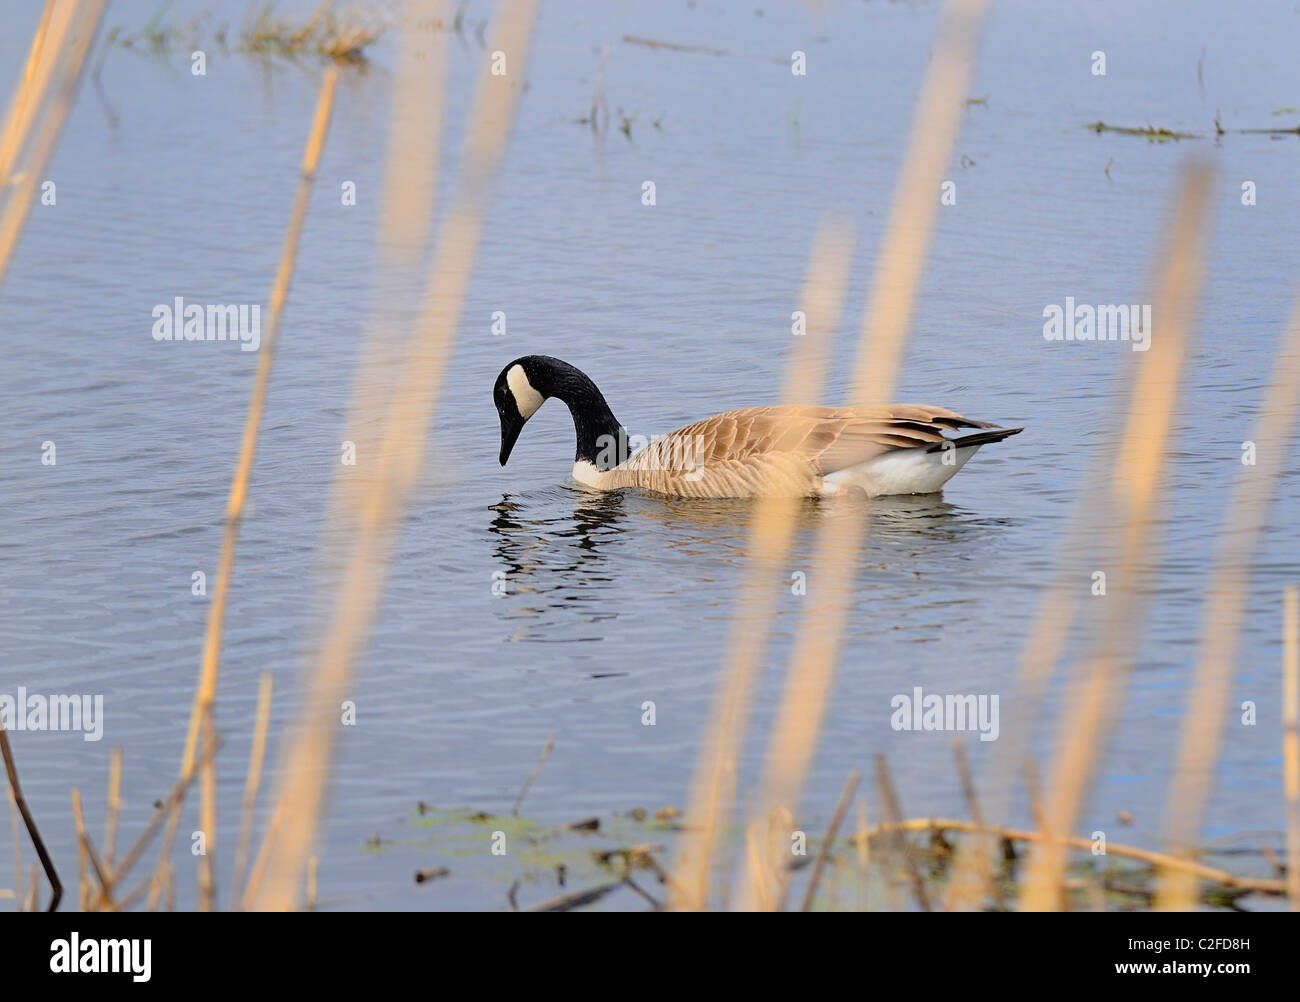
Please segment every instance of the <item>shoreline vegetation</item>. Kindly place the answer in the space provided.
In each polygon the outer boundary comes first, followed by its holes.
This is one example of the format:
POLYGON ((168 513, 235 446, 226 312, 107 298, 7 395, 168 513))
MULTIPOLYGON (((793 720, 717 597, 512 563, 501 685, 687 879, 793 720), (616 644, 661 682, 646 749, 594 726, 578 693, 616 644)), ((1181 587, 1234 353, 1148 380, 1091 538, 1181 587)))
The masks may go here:
MULTIPOLYGON (((528 906, 535 910, 571 911, 626 886, 654 909, 810 910, 855 896, 852 873, 866 885, 852 903, 901 910, 1240 907, 1250 895, 1285 896, 1300 911, 1300 641, 1295 587, 1285 592, 1283 748, 1286 846, 1253 849, 1274 876, 1246 876, 1208 865, 1197 841, 1221 748, 1224 711, 1252 562, 1300 405, 1300 305, 1284 333, 1252 436, 1259 464, 1238 469, 1210 580, 1181 739, 1154 851, 1128 845, 1074 835, 1098 772, 1152 604, 1142 584, 1160 558, 1157 532, 1189 349, 1194 302, 1204 273, 1212 171, 1193 160, 1183 174, 1151 269, 1156 315, 1169 318, 1149 350, 1134 357, 1112 407, 1123 420, 1096 456, 1019 661, 1016 714, 993 749, 979 792, 959 745, 956 768, 970 819, 908 818, 884 756, 874 758, 876 822, 870 825, 857 774, 849 776, 819 843, 796 822, 828 705, 859 554, 870 532, 870 511, 854 505, 823 521, 813 554, 830 596, 803 616, 755 796, 741 796, 735 783, 758 663, 763 665, 773 588, 791 551, 796 507, 783 499, 764 499, 752 509, 746 572, 687 809, 598 817, 547 828, 518 813, 551 748, 550 741, 507 816, 419 807, 410 826, 428 830, 439 853, 450 853, 466 831, 486 859, 486 833, 540 848, 529 869, 517 871, 506 904, 521 908, 520 888, 555 877, 559 892, 528 906), (1026 749, 1087 589, 1078 556, 1103 551, 1114 572, 1098 630, 1064 682, 1069 710, 1055 721, 1055 751, 1041 781, 1026 749), (1017 791, 1027 793, 1033 829, 1008 827, 1017 791), (1097 512, 1118 517, 1103 534, 1097 512), (595 848, 581 841, 608 835, 612 843, 595 848), (852 831, 838 834, 853 806, 852 831)), ((490 29, 456 187, 437 239, 420 317, 398 344, 401 371, 359 365, 346 425, 378 461, 333 485, 322 564, 346 569, 320 585, 326 624, 305 670, 302 702, 284 728, 278 784, 259 843, 253 839, 270 721, 271 676, 262 677, 227 907, 289 911, 318 907, 320 864, 313 851, 325 806, 338 717, 380 600, 395 533, 419 479, 427 438, 520 86, 485 69, 492 52, 508 53, 515 75, 526 65, 536 11, 535 0, 501 0, 490 29)), ((279 317, 289 290, 310 190, 332 115, 337 67, 324 71, 277 272, 242 442, 228 496, 220 565, 179 776, 127 850, 118 856, 123 754, 112 752, 103 840, 90 836, 77 788, 70 791, 78 851, 77 900, 81 910, 174 909, 178 880, 171 853, 186 800, 194 792, 207 851, 197 857, 198 909, 216 909, 217 691, 226 593, 252 471, 279 317)), ((952 160, 987 0, 951 0, 929 65, 856 346, 855 405, 886 401, 897 381, 938 203, 935 195, 952 160)), ((0 284, 79 82, 104 9, 103 0, 49 1, 9 108, 0 154, 0 284)), ((443 96, 441 53, 421 60, 403 37, 395 83, 394 140, 377 239, 388 267, 420 268, 435 185, 403 164, 402 142, 435 150, 443 96), (401 126, 409 106, 429 111, 401 126)), ((816 321, 793 354, 785 391, 789 399, 818 399, 854 248, 853 233, 827 218, 813 243, 800 304, 816 321)), ((353 65, 387 28, 361 24, 327 3, 296 27, 274 19, 268 4, 236 35, 235 45, 249 52, 317 55, 353 65)), ((15 896, 24 911, 42 907, 42 870, 57 909, 64 885, 47 851, 18 779, 22 756, 1 733, 15 841, 15 896), (25 881, 19 821, 40 862, 25 881)), ((179 44, 207 22, 166 28, 164 4, 143 31, 108 41, 160 49, 179 44)), ((418 24, 457 25, 465 7, 421 0, 408 8, 418 24)), ((1096 123, 1091 128, 1163 142, 1193 135, 1096 123)), ((421 885, 456 876, 457 867, 433 859, 414 872, 421 885)), ((381 332, 372 322, 361 352, 375 352, 381 332)))

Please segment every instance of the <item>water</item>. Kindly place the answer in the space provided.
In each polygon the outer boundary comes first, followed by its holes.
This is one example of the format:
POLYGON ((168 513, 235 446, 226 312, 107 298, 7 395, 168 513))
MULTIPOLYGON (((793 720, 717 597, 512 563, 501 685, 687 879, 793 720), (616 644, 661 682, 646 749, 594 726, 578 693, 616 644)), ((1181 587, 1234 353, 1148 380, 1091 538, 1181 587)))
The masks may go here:
MULTIPOLYGON (((565 485, 573 448, 568 413, 554 402, 530 422, 507 469, 499 469, 491 381, 510 358, 535 351, 558 355, 589 371, 633 433, 656 434, 717 411, 777 400, 790 344, 789 324, 817 223, 829 213, 857 226, 858 242, 826 400, 843 398, 866 291, 938 16, 937 4, 839 3, 820 15, 800 5, 612 4, 546 4, 436 419, 428 471, 401 536, 380 616, 355 684, 357 726, 342 729, 319 871, 328 907, 500 908, 518 868, 487 853, 488 832, 458 829, 459 855, 413 820, 416 803, 506 812, 551 732, 556 746, 528 796, 526 812, 547 823, 685 802, 746 555, 747 504, 588 496, 565 485), (610 132, 596 137, 585 125, 604 45, 610 132), (652 50, 621 41, 626 34, 721 49, 726 56, 652 50), (448 879, 416 887, 414 869, 448 864, 448 879), (792 50, 808 52, 808 76, 788 72, 792 50), (490 334, 495 310, 507 313, 509 336, 490 334), (642 181, 656 181, 657 206, 641 205, 642 181), (656 726, 641 726, 644 701, 656 702, 656 726), (493 572, 507 572, 508 594, 493 595, 493 572)), ((947 734, 892 731, 889 698, 909 691, 995 693, 1010 707, 1015 666, 1092 453, 1113 429, 1115 392, 1140 357, 1121 344, 1051 344, 1041 334, 1046 304, 1140 302, 1181 164, 1196 151, 1217 162, 1211 257, 1170 468, 1163 565, 1125 705, 1079 831, 1153 846, 1194 657, 1213 545, 1296 287, 1296 138, 1241 135, 1164 144, 1082 129, 1092 120, 1211 133, 1216 110, 1227 127, 1294 125, 1297 86, 1295 10, 1266 2, 1230 17, 1171 3, 998 3, 985 33, 957 152, 957 204, 941 210, 897 394, 1028 430, 979 454, 940 497, 887 502, 860 558, 844 652, 800 818, 820 832, 846 774, 886 752, 908 815, 965 815, 947 734), (1242 206, 1242 181, 1256 182, 1258 205, 1242 206), (1089 72, 1096 49, 1107 56, 1106 77, 1089 72)), ((106 739, 31 732, 13 738, 26 794, 66 880, 76 867, 68 789, 79 786, 98 838, 111 745, 125 749, 123 838, 137 831, 177 773, 209 604, 190 594, 193 572, 214 576, 223 510, 257 356, 227 344, 155 343, 151 309, 170 301, 266 303, 317 88, 315 67, 210 51, 207 77, 191 77, 187 58, 114 48, 76 106, 50 169, 58 204, 35 207, 0 298, 6 356, 0 381, 0 630, 4 692, 103 693, 106 739), (56 443, 57 466, 40 464, 43 442, 56 443)), ((365 71, 344 71, 275 364, 231 594, 218 699, 221 878, 227 878, 260 672, 275 675, 271 760, 297 709, 296 669, 316 635, 314 556, 369 298, 394 51, 383 41, 365 71), (341 206, 342 182, 356 182, 358 205, 341 206)), ((1256 564, 1204 838, 1281 829, 1280 589, 1297 578, 1299 487, 1291 454, 1256 564), (1238 723, 1242 700, 1257 704, 1256 726, 1238 723)), ((809 505, 790 567, 809 574, 810 596, 781 591, 742 762, 743 785, 757 776, 799 613, 817 594, 811 532, 824 513, 809 505)), ((456 151, 482 54, 472 32, 450 45, 447 151, 456 151)), ((13 83, 39 11, 15 10, 0 49, 0 82, 13 83)), ((179 905, 193 905, 190 802, 176 855, 179 905)), ((420 283, 389 283, 389 303, 409 319, 420 283)), ((121 4, 107 22, 138 30, 145 13, 121 4)), ((1041 772, 1047 770, 1052 719, 1034 733, 1041 772)), ((520 896, 524 905, 556 889, 546 875, 520 896)), ((965 736, 977 769, 988 746, 965 736)), ((637 907, 623 891, 603 904, 637 907)), ((491 10, 471 3, 471 26, 491 10)))

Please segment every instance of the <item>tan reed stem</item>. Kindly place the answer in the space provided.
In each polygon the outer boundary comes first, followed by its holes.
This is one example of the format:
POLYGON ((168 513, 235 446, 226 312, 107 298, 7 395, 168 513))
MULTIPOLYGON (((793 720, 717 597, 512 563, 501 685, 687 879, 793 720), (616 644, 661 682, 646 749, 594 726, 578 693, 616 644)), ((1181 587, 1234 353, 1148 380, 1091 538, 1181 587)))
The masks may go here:
MULTIPOLYGON (((732 623, 726 657, 715 696, 708 734, 700 751, 687 816, 693 823, 684 838, 677 867, 682 894, 669 897, 672 908, 701 910, 707 906, 709 880, 719 825, 733 804, 736 759, 743 736, 755 678, 766 647, 768 628, 775 611, 776 579, 789 554, 798 499, 773 496, 758 499, 750 525, 750 555, 732 623)), ((815 236, 799 306, 808 318, 807 332, 794 346, 782 399, 786 404, 805 404, 820 397, 830 341, 839 318, 853 250, 852 230, 826 219, 815 236)))
POLYGON ((1300 596, 1295 585, 1290 585, 1284 591, 1283 664, 1283 746, 1284 788, 1287 810, 1287 884, 1291 910, 1300 912, 1300 596))
POLYGON ((254 898, 261 909, 288 910, 294 907, 322 808, 335 730, 328 722, 340 703, 377 607, 398 519, 419 473, 430 422, 477 247, 490 184, 500 161, 529 46, 536 0, 506 0, 498 7, 487 52, 504 52, 515 76, 482 76, 470 114, 457 195, 444 222, 433 267, 401 382, 391 397, 382 445, 355 513, 344 513, 353 530, 330 534, 346 543, 345 569, 307 692, 303 727, 284 758, 285 824, 275 844, 265 886, 254 898))
POLYGON ((253 814, 258 793, 265 754, 274 678, 270 672, 264 672, 260 678, 253 739, 243 792, 241 808, 241 823, 231 881, 231 903, 237 902, 236 895, 243 882, 251 836, 253 814))
MULTIPOLYGON (((1256 446, 1257 466, 1240 466, 1232 489, 1201 616, 1202 629, 1189 706, 1180 736, 1174 779, 1169 786, 1165 808, 1165 836, 1171 853, 1190 858, 1221 743, 1223 721, 1236 649, 1236 638, 1245 610, 1250 564, 1259 540, 1278 478, 1290 456, 1289 448, 1300 403, 1300 301, 1298 297, 1279 349, 1271 381, 1250 439, 1256 446)), ((1186 870, 1179 870, 1162 882, 1154 906, 1159 910, 1188 910, 1196 898, 1195 880, 1186 870)))
MULTIPOLYGON (((938 202, 941 180, 949 164, 975 54, 977 35, 988 0, 948 0, 941 32, 920 96, 908 148, 877 262, 860 334, 850 403, 867 406, 887 404, 892 393, 938 202)), ((758 818, 770 817, 776 804, 795 808, 821 727, 849 605, 859 549, 866 530, 862 511, 842 506, 836 515, 822 522, 811 566, 819 568, 816 602, 811 601, 801 623, 777 719, 769 742, 758 818)), ((763 879, 779 879, 780 837, 765 841, 765 864, 760 871, 763 879)), ((753 909, 757 897, 751 886, 741 900, 741 909, 753 909)))
POLYGON ((123 761, 123 749, 119 746, 113 748, 110 761, 110 772, 106 802, 106 818, 104 848, 104 861, 107 868, 111 871, 114 861, 115 847, 120 807, 121 781, 123 761))
MULTIPOLYGON (((221 639, 241 517, 254 460, 278 329, 295 264, 310 193, 330 121, 338 70, 331 67, 324 72, 312 127, 301 163, 299 184, 271 294, 255 380, 244 427, 239 456, 229 492, 216 585, 209 613, 199 682, 193 703, 181 769, 182 778, 193 771, 201 725, 214 727, 214 703, 219 670, 221 639)), ((212 859, 216 850, 215 756, 204 756, 200 827, 207 841, 207 852, 199 858, 199 879, 201 910, 211 910, 214 890, 212 859)))
POLYGON ((1113 717, 1123 693, 1124 667, 1141 638, 1147 584, 1158 556, 1159 526, 1158 492, 1163 480, 1163 464, 1173 433, 1177 400, 1187 353, 1195 302, 1203 268, 1211 174, 1208 165, 1192 163, 1184 173, 1152 305, 1152 316, 1160 318, 1141 360, 1129 403, 1129 415, 1111 483, 1110 508, 1122 518, 1123 534, 1095 650, 1072 688, 1044 804, 1044 833, 1050 836, 1037 848, 1022 876, 1020 906, 1022 910, 1037 911, 1062 908, 1066 855, 1059 837, 1073 830, 1094 773, 1095 758, 1103 752, 1113 717))
POLYGON ((7 130, 12 127, 14 135, 6 137, 8 160, 0 177, 0 190, 13 185, 0 213, 0 286, 3 281, 45 168, 59 138, 84 68, 85 58, 96 34, 106 0, 58 0, 47 22, 43 17, 32 51, 37 52, 35 69, 29 68, 11 106, 7 130), (45 100, 52 86, 53 96, 45 100), (32 137, 32 123, 37 123, 32 137))

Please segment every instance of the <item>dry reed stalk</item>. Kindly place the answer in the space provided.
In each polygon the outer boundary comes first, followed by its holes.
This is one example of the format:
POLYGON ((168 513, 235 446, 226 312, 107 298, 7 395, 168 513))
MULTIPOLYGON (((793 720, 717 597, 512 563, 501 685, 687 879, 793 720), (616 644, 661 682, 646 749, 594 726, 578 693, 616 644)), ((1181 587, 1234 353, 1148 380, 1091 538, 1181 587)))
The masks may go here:
MULTIPOLYGON (((937 193, 949 165, 973 63, 977 37, 988 0, 948 0, 940 36, 925 79, 889 219, 880 248, 861 330, 850 403, 869 406, 889 404, 938 203, 937 193)), ((778 715, 768 747, 759 817, 769 817, 775 805, 796 806, 822 723, 851 595, 858 552, 866 530, 862 510, 843 510, 822 524, 811 565, 818 568, 818 601, 804 613, 778 715)), ((765 880, 777 874, 782 840, 773 837, 764 844, 767 865, 760 870, 765 880)), ((743 909, 755 907, 756 889, 750 886, 740 902, 743 909)))
POLYGON ((25 910, 31 913, 37 912, 39 904, 39 887, 40 871, 37 864, 33 863, 31 868, 28 886, 28 893, 25 910))
POLYGON ((172 912, 176 911, 175 890, 175 870, 169 859, 165 866, 163 874, 164 902, 165 911, 172 912))
POLYGON ((1050 836, 1038 846, 1022 876, 1020 908, 1031 911, 1052 910, 1063 906, 1066 852, 1058 837, 1073 830, 1094 774, 1095 758, 1102 753, 1123 691, 1125 665, 1141 638, 1147 584, 1158 556, 1160 488, 1163 482, 1163 461, 1173 435, 1177 401, 1188 349, 1192 320, 1204 262, 1211 175, 1208 165, 1193 163, 1186 168, 1180 187, 1168 239, 1158 260, 1162 260, 1151 312, 1162 319, 1141 359, 1129 400, 1128 417, 1112 477, 1108 508, 1122 519, 1123 533, 1100 628, 1096 647, 1065 701, 1070 711, 1055 757, 1044 808, 1044 833, 1050 836))
POLYGON ((1287 809, 1287 860, 1286 875, 1291 911, 1300 911, 1300 596, 1295 585, 1286 587, 1284 594, 1283 718, 1284 722, 1283 749, 1284 777, 1284 791, 1287 809))
MULTIPOLYGON (((1157 867, 1165 867, 1237 889, 1284 896, 1286 888, 1282 880, 1241 877, 1224 870, 1185 860, 1175 856, 1107 841, 1107 854, 1133 859, 1157 867)), ((967 821, 947 818, 914 818, 896 823, 881 823, 866 832, 869 839, 892 835, 892 830, 903 832, 957 832, 973 834, 992 834, 1003 840, 1041 844, 1046 840, 1042 832, 989 825, 981 827, 967 821)), ((1093 847, 1092 839, 1075 836, 1065 836, 1055 841, 1071 848, 1090 852, 1093 847)))
POLYGON ((104 847, 104 862, 111 872, 114 861, 116 839, 120 806, 121 782, 123 759, 122 747, 113 747, 111 755, 109 780, 106 801, 106 817, 104 847))
POLYGON ((306 897, 306 909, 312 911, 316 910, 318 901, 318 857, 313 855, 308 858, 306 897))
POLYGON ((328 534, 346 547, 343 576, 310 679, 299 737, 286 752, 282 773, 286 806, 284 830, 276 842, 265 888, 254 899, 262 909, 289 910, 294 906, 320 814, 333 747, 334 728, 329 722, 343 695, 376 611, 397 524, 420 470, 430 421, 439 396, 441 377, 476 254, 490 186, 503 152, 535 16, 536 0, 506 0, 498 7, 487 52, 504 52, 515 76, 496 77, 484 72, 471 109, 456 196, 442 226, 437 251, 400 383, 391 396, 383 441, 355 512, 341 513, 351 528, 328 534))
POLYGON ((90 894, 91 889, 87 874, 87 866, 88 862, 84 845, 79 839, 77 844, 78 852, 78 872, 79 906, 83 913, 89 911, 91 899, 90 894))
POLYGON ((266 868, 279 831, 285 807, 285 800, 281 799, 277 804, 267 828, 266 834, 255 862, 241 902, 241 910, 247 911, 251 909, 259 891, 266 868))
MULTIPOLYGON (((1176 855, 1190 857, 1219 751, 1237 636, 1245 608, 1249 570, 1277 480, 1289 455, 1288 449, 1300 407, 1300 302, 1297 298, 1274 365, 1273 375, 1250 439, 1256 446, 1257 465, 1240 467, 1230 497, 1201 618, 1202 628, 1188 711, 1180 737, 1175 776, 1168 790, 1164 819, 1166 843, 1176 855)), ((1186 910, 1196 898, 1194 879, 1181 870, 1162 883, 1154 906, 1159 910, 1186 910)))
POLYGON ((536 763, 522 787, 511 809, 511 816, 517 816, 520 808, 529 790, 548 758, 553 748, 555 736, 553 732, 548 738, 536 763))
POLYGON ((859 796, 857 800, 857 825, 854 835, 850 837, 851 843, 855 844, 860 883, 859 910, 866 910, 869 900, 870 872, 869 874, 870 855, 869 842, 866 837, 868 826, 868 815, 865 797, 859 796))
MULTIPOLYGON (((312 186, 330 121, 338 72, 332 66, 323 74, 317 106, 301 164, 299 182, 268 307, 268 315, 238 458, 229 493, 217 578, 207 624, 199 682, 193 703, 181 769, 182 778, 190 775, 194 768, 200 729, 204 726, 211 728, 219 670, 221 639, 241 517, 254 460, 278 329, 297 257, 300 238, 312 186)), ((207 840, 207 852, 199 858, 200 910, 211 910, 214 886, 212 861, 216 846, 215 755, 204 755, 200 827, 207 840)))
MULTIPOLYGON (((709 731, 699 756, 687 813, 693 825, 684 838, 676 870, 686 895, 669 897, 671 908, 699 910, 705 909, 718 829, 733 803, 736 759, 743 737, 754 681, 766 645, 769 625, 775 613, 775 577, 790 551, 798 499, 770 497, 759 499, 751 519, 749 553, 712 712, 709 731)), ((782 397, 786 404, 805 404, 821 397, 830 338, 839 319, 853 251, 852 230, 828 220, 822 223, 815 237, 799 305, 808 319, 807 333, 795 344, 782 397)))
MULTIPOLYGON (((896 824, 903 820, 901 808, 889 770, 886 757, 881 753, 874 756, 883 814, 888 819, 896 824)), ((913 885, 913 889, 922 911, 929 912, 931 908, 923 876, 914 854, 907 845, 900 832, 896 836, 892 844, 894 848, 903 858, 913 885)))
MULTIPOLYGON (((200 774, 200 827, 205 836, 204 850, 199 857, 198 874, 198 911, 203 912, 212 912, 215 906, 215 893, 214 858, 216 846, 216 792, 214 707, 209 703, 204 709, 201 729, 205 752, 200 774)), ((169 858, 164 874, 172 869, 169 858)))
POLYGON ((860 780, 859 773, 855 769, 847 779, 814 863, 814 868, 807 887, 800 910, 807 913, 811 908, 819 881, 841 822, 860 780))
POLYGON ((264 672, 260 679, 253 739, 243 792, 241 808, 241 823, 232 873, 230 899, 232 903, 237 901, 236 895, 243 881, 251 835, 253 814, 259 788, 265 753, 273 688, 273 675, 269 672, 264 672))
MULTIPOLYGON (((61 899, 63 890, 62 885, 23 795, 7 734, 0 725, 0 752, 6 772, 12 806, 21 817, 39 861, 51 885, 52 895, 49 911, 56 910, 61 899)), ((17 829, 15 825, 15 858, 18 881, 15 891, 21 895, 21 864, 19 858, 17 829)))
POLYGON ((30 47, 22 78, 18 85, 6 116, 3 138, 0 142, 0 190, 7 187, 10 174, 20 146, 22 137, 26 134, 34 108, 32 99, 36 96, 33 85, 37 69, 44 52, 44 43, 56 0, 47 0, 30 47))
MULTIPOLYGON (((966 752, 961 740, 954 740, 954 757, 963 796, 972 820, 977 825, 982 827, 986 824, 983 810, 980 805, 972 772, 966 752)), ((995 879, 992 869, 992 857, 995 847, 994 840, 984 835, 975 836, 981 843, 975 855, 978 867, 977 876, 983 886, 993 888, 998 907, 1005 908, 1005 901, 1000 885, 995 879)))
MULTIPOLYGON (((379 251, 372 279, 372 304, 357 356, 370 370, 367 378, 356 379, 344 424, 346 439, 355 443, 359 463, 366 464, 381 451, 383 408, 405 365, 406 344, 395 318, 397 303, 403 301, 408 288, 416 287, 435 208, 440 156, 449 31, 417 31, 417 26, 445 24, 450 20, 448 0, 411 0, 404 9, 405 29, 399 35, 393 101, 376 238, 379 251)), ((335 477, 326 524, 345 532, 368 484, 364 476, 335 477)), ((339 550, 343 544, 336 538, 329 549, 339 550)))
MULTIPOLYGON (((1079 606, 1078 568, 1094 553, 1098 534, 1102 531, 1102 513, 1112 504, 1106 496, 1119 461, 1111 448, 1096 449, 1068 521, 1055 580, 1046 588, 1019 660, 1012 714, 992 752, 986 787, 987 820, 994 824, 1005 822, 1011 812, 1014 777, 1022 761, 1031 729, 1042 716, 1045 696, 1057 662, 1062 655, 1079 606)), ((959 849, 948 888, 946 906, 948 910, 976 907, 984 900, 991 885, 986 878, 993 872, 986 861, 976 856, 988 847, 974 840, 959 849)))
POLYGON ((96 34, 106 0, 57 0, 47 22, 43 16, 33 44, 34 68, 29 55, 29 68, 12 103, 6 130, 13 129, 13 136, 6 135, 6 155, 10 157, 0 178, 0 190, 13 186, 0 214, 0 280, 2 284, 45 167, 56 146, 82 74, 86 56, 96 34))
POLYGON ((76 832, 79 842, 84 850, 100 888, 100 893, 110 911, 117 910, 107 890, 110 884, 108 874, 92 844, 84 822, 84 818, 79 790, 74 787, 71 794, 76 832))
POLYGON ((7 788, 8 798, 10 806, 13 847, 14 876, 15 882, 14 892, 18 905, 18 910, 22 911, 23 893, 23 884, 22 865, 20 841, 19 816, 16 799, 12 788, 7 788))
MULTIPOLYGON (((193 779, 193 771, 190 777, 180 779, 155 811, 151 819, 128 850, 119 864, 109 875, 109 886, 100 888, 86 910, 98 910, 102 903, 109 898, 119 882, 130 873, 165 818, 177 816, 178 806, 193 779)), ((142 885, 122 899, 120 906, 123 911, 129 908, 149 884, 151 877, 146 877, 142 885)))

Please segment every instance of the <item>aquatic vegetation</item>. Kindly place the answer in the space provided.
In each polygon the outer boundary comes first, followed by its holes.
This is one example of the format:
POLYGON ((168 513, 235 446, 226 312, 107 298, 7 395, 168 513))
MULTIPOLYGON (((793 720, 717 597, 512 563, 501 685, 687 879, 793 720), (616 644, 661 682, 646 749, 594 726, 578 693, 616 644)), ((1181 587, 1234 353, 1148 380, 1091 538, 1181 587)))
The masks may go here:
POLYGON ((1146 138, 1150 141, 1161 143, 1178 140, 1202 138, 1200 134, 1178 131, 1150 126, 1140 127, 1132 127, 1112 125, 1099 120, 1084 127, 1099 133, 1111 133, 1123 135, 1140 136, 1146 138))
POLYGON ((275 2, 265 2, 239 27, 232 29, 228 22, 216 22, 211 9, 196 14, 184 23, 172 24, 165 20, 171 4, 166 0, 143 27, 133 32, 117 26, 108 33, 109 41, 128 48, 139 46, 157 54, 201 48, 210 42, 222 50, 294 58, 314 56, 345 63, 359 64, 367 61, 366 50, 392 28, 388 15, 357 5, 340 6, 338 0, 323 0, 305 20, 290 20, 275 14, 275 2))

